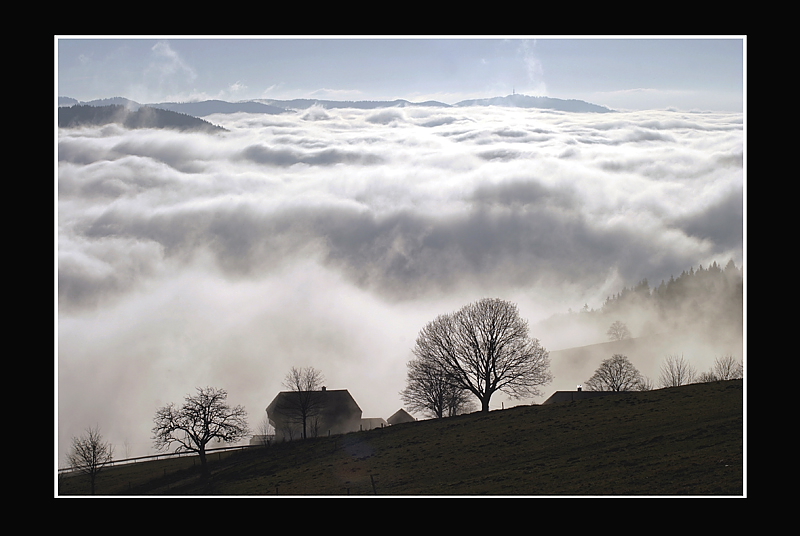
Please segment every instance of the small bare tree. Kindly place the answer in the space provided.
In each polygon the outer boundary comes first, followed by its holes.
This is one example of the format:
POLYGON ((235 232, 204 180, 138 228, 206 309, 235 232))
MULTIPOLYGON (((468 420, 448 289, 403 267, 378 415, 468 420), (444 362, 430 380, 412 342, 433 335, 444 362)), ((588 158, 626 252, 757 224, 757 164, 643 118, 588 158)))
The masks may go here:
POLYGON ((712 371, 717 380, 742 379, 742 366, 740 362, 736 361, 731 354, 715 359, 712 371))
POLYGON ((225 390, 211 387, 197 388, 197 394, 193 396, 186 395, 183 407, 178 408, 172 403, 158 410, 154 419, 153 437, 155 447, 160 450, 165 450, 174 444, 178 445, 175 452, 196 452, 199 456, 204 478, 209 476, 206 457, 206 446, 213 440, 231 443, 239 441, 250 433, 246 412, 243 406, 230 407, 226 402, 227 394, 225 390))
POLYGON ((88 476, 90 481, 91 494, 95 495, 95 486, 97 476, 106 465, 113 461, 113 446, 109 443, 104 441, 98 426, 95 427, 87 429, 84 435, 77 437, 73 437, 71 450, 67 456, 67 460, 70 466, 76 470, 88 476))
POLYGON ((412 411, 419 411, 435 418, 457 415, 472 409, 469 392, 460 387, 455 381, 448 377, 444 369, 434 361, 417 358, 408 362, 407 383, 406 388, 400 392, 401 399, 412 411))
POLYGON ((644 383, 644 378, 626 356, 619 354, 615 354, 610 358, 603 360, 600 366, 595 372, 591 378, 584 383, 587 389, 593 391, 618 391, 641 390, 644 383))
POLYGON ((634 390, 641 391, 649 391, 654 389, 654 385, 652 380, 648 377, 643 375, 641 380, 634 390))
POLYGON ((716 358, 710 371, 706 372, 700 373, 696 380, 699 383, 704 383, 723 380, 740 379, 743 377, 743 370, 742 363, 735 360, 732 355, 727 355, 720 358, 716 358))
POLYGON ((270 422, 267 414, 264 414, 261 420, 258 425, 258 437, 259 441, 262 446, 270 446, 272 438, 274 438, 275 432, 274 428, 270 422))
POLYGON ((324 401, 321 390, 324 379, 323 373, 313 367, 297 368, 293 367, 284 379, 283 386, 290 391, 281 400, 280 411, 301 425, 302 438, 306 439, 310 430, 314 434, 318 429, 318 418, 324 407, 324 401))
POLYGON ((684 359, 683 355, 668 355, 661 367, 659 380, 661 387, 674 387, 689 384, 695 380, 696 374, 695 369, 691 366, 689 362, 684 359))
POLYGON ((703 372, 698 375, 695 380, 696 383, 707 383, 717 381, 717 378, 712 370, 707 372, 703 372))
POLYGON ((607 332, 608 337, 612 341, 617 341, 626 339, 631 338, 631 334, 626 324, 620 321, 616 321, 612 323, 607 332))

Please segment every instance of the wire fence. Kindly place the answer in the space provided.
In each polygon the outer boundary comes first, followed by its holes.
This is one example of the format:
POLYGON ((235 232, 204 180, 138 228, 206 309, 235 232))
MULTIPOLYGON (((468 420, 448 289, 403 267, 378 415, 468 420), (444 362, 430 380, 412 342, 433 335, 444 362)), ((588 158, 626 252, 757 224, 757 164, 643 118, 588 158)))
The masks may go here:
MULTIPOLYGON (((198 453, 193 451, 185 452, 181 452, 163 453, 159 454, 135 457, 118 460, 113 460, 103 466, 109 467, 162 459, 198 456, 198 453)), ((206 449, 206 454, 219 453, 230 451, 241 450, 253 447, 258 447, 262 445, 239 445, 235 446, 222 447, 210 449, 206 449)), ((72 473, 79 470, 74 467, 58 468, 58 474, 63 475, 72 473)))

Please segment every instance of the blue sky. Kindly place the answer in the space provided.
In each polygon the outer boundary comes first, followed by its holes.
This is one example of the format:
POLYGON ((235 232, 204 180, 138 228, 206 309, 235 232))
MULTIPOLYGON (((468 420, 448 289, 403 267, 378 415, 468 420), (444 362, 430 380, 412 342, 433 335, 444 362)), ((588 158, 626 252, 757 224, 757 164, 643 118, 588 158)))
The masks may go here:
POLYGON ((744 36, 675 37, 515 37, 495 36, 453 38, 381 37, 296 38, 242 37, 106 37, 56 36, 57 94, 83 100, 123 96, 141 102, 186 101, 218 98, 223 100, 313 98, 348 100, 379 100, 401 98, 416 101, 433 99, 453 104, 460 100, 518 93, 580 99, 618 109, 632 110, 672 108, 686 110, 743 111, 746 40, 744 36))

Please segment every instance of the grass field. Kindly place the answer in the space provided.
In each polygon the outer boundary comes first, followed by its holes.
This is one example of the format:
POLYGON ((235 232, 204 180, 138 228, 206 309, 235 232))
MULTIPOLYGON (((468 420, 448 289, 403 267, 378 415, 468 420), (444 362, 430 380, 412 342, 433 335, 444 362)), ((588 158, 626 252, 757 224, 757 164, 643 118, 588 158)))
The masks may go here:
MULTIPOLYGON (((98 476, 97 493, 101 495, 124 495, 337 496, 341 495, 418 496, 570 496, 645 495, 674 496, 698 495, 741 496, 745 495, 744 408, 743 380, 731 380, 619 395, 545 406, 526 406, 436 420, 419 421, 371 431, 285 443, 211 456, 211 479, 200 479, 199 464, 191 457, 108 468, 98 476)), ((57 495, 81 495, 89 493, 88 478, 81 476, 59 477, 57 495)))

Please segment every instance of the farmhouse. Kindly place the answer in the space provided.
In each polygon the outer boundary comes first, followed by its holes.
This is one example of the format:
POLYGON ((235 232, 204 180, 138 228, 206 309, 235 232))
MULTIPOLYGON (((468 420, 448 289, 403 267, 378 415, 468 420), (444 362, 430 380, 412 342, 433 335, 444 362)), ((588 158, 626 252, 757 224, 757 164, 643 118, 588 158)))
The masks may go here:
POLYGON ((259 435, 253 435, 250 440, 249 445, 252 446, 266 446, 272 444, 275 440, 275 436, 272 434, 267 435, 261 434, 259 435))
POLYGON ((557 391, 542 403, 543 405, 567 402, 617 394, 623 394, 629 391, 583 391, 580 387, 575 391, 557 391))
POLYGON ((276 441, 283 441, 302 438, 303 418, 305 416, 307 437, 311 437, 351 432, 360 430, 362 426, 362 410, 347 390, 328 390, 323 386, 321 391, 281 391, 266 409, 270 424, 274 427, 276 441))
POLYGON ((414 417, 401 408, 386 420, 389 425, 401 424, 399 423, 410 422, 415 421, 414 417))
POLYGON ((361 418, 360 430, 364 431, 371 430, 377 428, 382 428, 388 426, 388 424, 386 420, 377 416, 376 418, 361 418))

